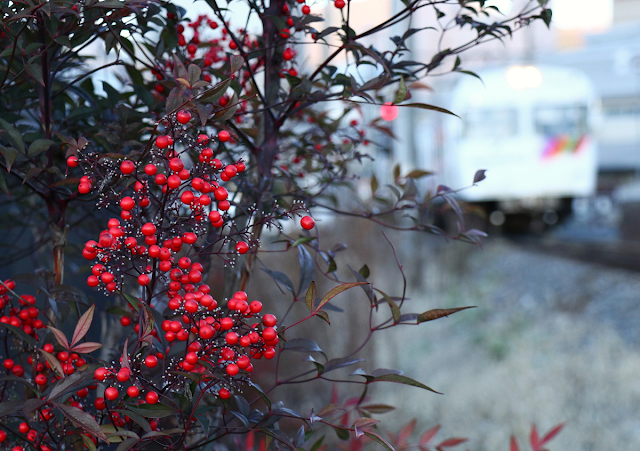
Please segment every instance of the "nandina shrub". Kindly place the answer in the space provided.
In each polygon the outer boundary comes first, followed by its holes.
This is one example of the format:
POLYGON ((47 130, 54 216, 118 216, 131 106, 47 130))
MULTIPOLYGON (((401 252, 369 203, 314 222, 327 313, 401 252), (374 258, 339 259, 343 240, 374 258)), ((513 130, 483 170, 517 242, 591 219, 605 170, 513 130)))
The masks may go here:
MULTIPOLYGON (((28 449, 211 449, 220 443, 247 449, 319 449, 328 445, 312 435, 328 426, 353 449, 369 442, 392 449, 394 445, 381 434, 374 416, 393 409, 369 399, 368 385, 389 382, 434 390, 396 370, 353 370, 351 383, 362 390, 359 397, 301 413, 271 398, 276 387, 315 381, 340 382, 329 373, 363 362, 357 355, 374 333, 401 325, 418 325, 470 307, 406 313, 406 280, 401 296, 390 296, 377 288, 366 265, 342 278, 335 257, 339 249, 325 249, 314 220, 316 210, 362 217, 385 227, 445 234, 428 219, 433 197, 440 197, 460 213, 451 188, 439 187, 436 193, 419 193, 415 180, 428 175, 427 171, 394 172, 388 195, 379 193, 372 179, 373 199, 345 207, 339 187, 353 190, 356 165, 368 157, 364 149, 373 143, 366 133, 393 133, 376 119, 357 118, 359 103, 384 104, 392 88, 394 105, 448 112, 431 104, 409 103, 411 82, 430 74, 451 57, 454 72, 463 72, 458 55, 473 45, 510 33, 536 19, 551 19, 543 1, 502 22, 482 22, 490 9, 482 2, 405 0, 398 14, 360 34, 350 27, 351 2, 336 0, 342 27, 313 28, 323 20, 301 1, 277 0, 266 5, 248 1, 249 15, 258 17, 263 30, 254 36, 246 30, 247 17, 237 18, 214 0, 209 1, 214 16, 185 21, 181 10, 167 2, 13 2, 2 7, 10 19, 2 37, 12 50, 0 56, 6 70, 0 89, 12 113, 1 121, 4 164, 12 184, 0 176, 0 187, 15 194, 30 190, 42 200, 52 228, 53 274, 40 271, 37 277, 15 277, 38 288, 35 297, 11 280, 1 283, 4 377, 0 397, 1 441, 17 451, 28 449), (354 353, 318 360, 310 357, 290 377, 278 378, 281 352, 320 352, 314 340, 291 336, 289 329, 319 319, 329 323, 328 303, 346 290, 360 286, 368 301, 369 329, 354 353), (420 30, 412 29, 392 40, 393 50, 380 51, 360 41, 411 18, 416 11, 428 7, 453 20, 457 27, 469 26, 475 33, 465 45, 440 51, 428 62, 408 61, 406 39, 420 30), (280 232, 284 250, 296 252, 301 267, 297 288, 281 268, 262 268, 289 294, 278 299, 263 299, 260 293, 245 293, 267 230, 280 232), (107 98, 87 93, 88 85, 74 86, 91 73, 76 75, 85 41, 103 39, 106 48, 129 58, 123 92, 105 87, 107 98), (78 221, 68 238, 73 243, 85 236, 79 253, 87 264, 86 283, 98 300, 95 307, 84 300, 82 291, 63 285, 66 215, 71 207, 97 219, 78 221), (119 317, 124 331, 102 330, 103 340, 120 333, 108 350, 91 340, 94 311, 105 309, 119 317), (296 44, 306 38, 311 45, 339 44, 325 61, 308 72, 300 67, 296 44), (354 58, 354 67, 374 66, 379 73, 362 83, 332 64, 343 52, 354 58), (277 319, 262 303, 305 304, 309 314, 277 319), (276 360, 272 385, 261 388, 252 377, 258 360, 276 360), (54 93, 64 67, 50 75, 46 65, 65 52, 60 61, 78 61, 66 68, 69 79, 54 93), (80 107, 92 110, 85 134, 68 119, 70 110, 80 107), (12 95, 17 89, 40 101, 21 106, 12 95), (322 103, 338 100, 346 105, 337 118, 322 103), (318 294, 316 273, 332 282, 330 291, 318 294), (223 287, 207 282, 216 270, 222 274, 223 287), (397 212, 410 216, 409 224, 393 222, 397 212), (293 220, 298 234, 284 234, 284 226, 293 220), (75 41, 89 23, 89 35, 75 41), (32 117, 42 118, 42 127, 33 124, 32 117), (15 49, 24 49, 17 61, 15 49)), ((456 239, 477 243, 481 232, 465 229, 461 220, 456 239)), ((441 449, 462 444, 461 439, 447 439, 435 446, 441 449)), ((15 201, 15 207, 26 219, 33 207, 15 201)), ((480 170, 473 184, 485 177, 480 170)))

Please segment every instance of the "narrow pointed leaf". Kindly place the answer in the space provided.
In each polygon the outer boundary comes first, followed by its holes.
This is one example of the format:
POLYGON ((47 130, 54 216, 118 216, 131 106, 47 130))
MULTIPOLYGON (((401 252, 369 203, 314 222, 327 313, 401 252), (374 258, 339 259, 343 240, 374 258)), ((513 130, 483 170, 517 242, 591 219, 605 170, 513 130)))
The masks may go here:
POLYGON ((456 446, 469 440, 466 438, 451 438, 446 440, 445 440, 439 444, 436 448, 443 448, 456 446))
POLYGON ((65 348, 65 349, 69 350, 70 347, 67 339, 63 332, 56 328, 51 326, 47 327, 51 330, 59 344, 65 348))
POLYGON ((22 138, 22 134, 12 125, 3 119, 0 119, 0 135, 8 140, 20 153, 25 154, 25 146, 24 142, 22 138))
POLYGON ((460 311, 471 308, 475 308, 475 306, 469 306, 465 307, 446 309, 433 309, 423 313, 419 315, 417 319, 417 323, 420 323, 435 320, 440 318, 445 317, 460 311))
POLYGON ((372 418, 368 418, 364 417, 358 419, 354 422, 353 426, 355 433, 357 439, 365 433, 361 430, 361 428, 371 426, 375 424, 380 422, 380 421, 372 418))
POLYGON ((317 297, 317 293, 315 281, 312 281, 306 294, 305 298, 306 304, 311 314, 313 311, 314 304, 315 302, 317 297))
POLYGON ((51 368, 57 372, 60 376, 64 377, 64 372, 62 367, 58 359, 51 354, 41 349, 37 349, 45 358, 49 364, 51 368))
POLYGON ((90 353, 102 347, 102 344, 94 342, 84 342, 86 343, 81 343, 74 346, 71 350, 77 353, 90 353))
POLYGON ((391 444, 390 444, 378 434, 370 432, 364 432, 364 436, 365 435, 378 443, 388 450, 391 451, 395 451, 395 450, 391 444))
POLYGON ((440 429, 442 427, 439 425, 437 425, 423 433, 421 437, 420 436, 419 445, 420 447, 425 446, 430 442, 440 429))
POLYGON ((443 393, 438 392, 423 384, 408 377, 402 375, 394 374, 386 374, 373 379, 374 382, 383 381, 393 382, 413 386, 427 390, 439 394, 443 393))
POLYGON ((91 325, 93 318, 95 307, 93 304, 80 318, 74 332, 71 343, 71 346, 73 346, 81 340, 85 336, 89 329, 91 325))
POLYGON ((84 429, 91 434, 107 442, 107 437, 93 417, 88 413, 78 408, 54 402, 53 405, 57 407, 71 422, 84 429))
POLYGON ((316 308, 316 312, 319 310, 327 303, 336 296, 341 293, 353 287, 361 285, 366 284, 366 282, 354 282, 352 283, 345 283, 338 286, 329 291, 321 300, 316 308))
POLYGON ((236 72, 242 67, 244 63, 244 59, 242 56, 236 55, 232 55, 230 59, 232 73, 236 72))
POLYGON ((452 112, 446 109, 432 105, 421 103, 411 103, 409 104, 404 104, 398 105, 396 106, 407 107, 416 108, 430 110, 452 115, 458 117, 460 117, 459 116, 452 112))
POLYGON ((565 425, 565 423, 560 423, 550 431, 542 438, 540 442, 540 446, 542 446, 549 442, 552 439, 560 432, 565 425))
POLYGON ((519 451, 519 447, 516 440, 514 436, 511 436, 510 443, 510 451, 519 451))

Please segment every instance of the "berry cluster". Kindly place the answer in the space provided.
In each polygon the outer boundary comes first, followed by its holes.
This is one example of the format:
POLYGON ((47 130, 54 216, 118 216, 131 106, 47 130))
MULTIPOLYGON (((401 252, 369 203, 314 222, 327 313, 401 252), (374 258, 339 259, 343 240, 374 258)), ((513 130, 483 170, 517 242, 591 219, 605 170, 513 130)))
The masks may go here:
MULTIPOLYGON (((247 302, 247 294, 239 291, 228 302, 225 309, 220 308, 215 300, 203 291, 208 292, 208 287, 203 284, 197 292, 185 294, 183 302, 182 296, 175 296, 168 305, 176 314, 161 323, 161 328, 168 343, 166 355, 159 353, 150 353, 145 357, 140 356, 134 361, 125 353, 118 363, 108 367, 101 367, 95 370, 95 379, 108 384, 104 398, 117 404, 137 398, 143 391, 145 403, 154 404, 170 393, 182 391, 192 381, 184 373, 202 374, 201 388, 226 400, 240 384, 247 382, 254 369, 250 359, 273 358, 275 354, 275 347, 279 341, 276 329, 277 318, 269 313, 261 317, 262 305, 259 301, 247 302), (161 384, 151 382, 154 376, 162 376, 161 384), (181 342, 186 342, 184 346, 177 346, 181 342), (252 318, 258 322, 248 323, 252 318)), ((97 399, 98 408, 104 405, 104 399, 97 399)))

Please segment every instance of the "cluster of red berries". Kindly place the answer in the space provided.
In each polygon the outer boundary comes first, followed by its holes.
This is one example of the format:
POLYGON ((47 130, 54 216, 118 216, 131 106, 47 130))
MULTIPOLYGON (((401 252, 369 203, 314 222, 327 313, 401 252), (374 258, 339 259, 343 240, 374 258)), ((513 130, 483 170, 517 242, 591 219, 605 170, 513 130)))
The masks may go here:
MULTIPOLYGON (((9 291, 15 289, 15 281, 9 280, 5 280, 4 285, 0 285, 0 311, 4 311, 7 306, 6 314, 0 315, 0 323, 7 324, 23 330, 27 334, 36 337, 36 330, 44 328, 45 326, 44 322, 38 318, 40 311, 35 305, 36 300, 34 296, 30 295, 21 295, 19 301, 19 306, 12 306, 11 301, 11 295, 9 291)), ((18 372, 22 371, 20 365, 14 370, 18 372)))
MULTIPOLYGON (((277 318, 269 313, 261 317, 262 305, 259 301, 247 302, 247 294, 239 291, 226 303, 227 311, 223 310, 211 296, 207 285, 201 285, 196 292, 188 291, 183 295, 171 290, 170 295, 174 296, 168 304, 175 314, 174 319, 166 319, 161 325, 165 338, 170 344, 166 351, 167 358, 163 353, 151 353, 137 361, 127 361, 111 367, 100 367, 95 372, 95 379, 109 384, 105 391, 106 400, 120 403, 127 399, 134 399, 144 392, 144 402, 154 404, 168 393, 184 389, 184 384, 192 382, 180 376, 180 372, 203 374, 202 380, 207 386, 207 390, 218 395, 221 399, 227 399, 235 388, 247 380, 254 369, 250 359, 271 358, 275 356, 275 347, 279 341, 276 329, 277 318), (149 383, 150 377, 159 372, 164 375, 162 386, 156 386, 149 383), (173 346, 180 342, 187 342, 186 348, 177 355, 173 350, 173 346), (250 319, 261 319, 260 321, 249 324, 250 319)), ((99 398, 96 407, 102 408, 104 400, 99 398)))

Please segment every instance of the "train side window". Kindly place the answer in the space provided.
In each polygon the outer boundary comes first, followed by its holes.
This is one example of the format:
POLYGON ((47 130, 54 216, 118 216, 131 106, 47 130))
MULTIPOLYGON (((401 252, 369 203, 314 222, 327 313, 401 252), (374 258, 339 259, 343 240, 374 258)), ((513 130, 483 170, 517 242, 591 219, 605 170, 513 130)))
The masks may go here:
POLYGON ((466 112, 463 117, 463 138, 490 138, 498 136, 502 137, 516 135, 518 130, 518 125, 517 110, 513 109, 502 109, 490 110, 470 110, 466 112))
POLYGON ((534 124, 536 132, 544 136, 572 135, 573 136, 586 134, 587 130, 587 106, 565 106, 563 107, 539 107, 534 109, 534 124))

